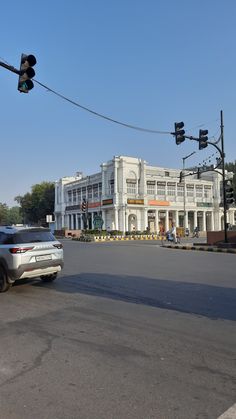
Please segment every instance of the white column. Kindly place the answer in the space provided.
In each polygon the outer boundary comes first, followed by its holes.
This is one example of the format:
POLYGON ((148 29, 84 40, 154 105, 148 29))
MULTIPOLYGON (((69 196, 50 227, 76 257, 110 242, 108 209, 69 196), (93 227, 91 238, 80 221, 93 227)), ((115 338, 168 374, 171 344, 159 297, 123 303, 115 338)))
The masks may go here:
POLYGON ((165 231, 168 231, 169 229, 169 212, 167 209, 165 212, 165 231))
POLYGON ((144 211, 144 231, 148 226, 148 211, 146 208, 144 211))
POLYGON ((106 222, 106 215, 105 210, 102 210, 102 214, 103 224, 103 228, 105 231, 107 227, 106 222))
POLYGON ((75 228, 77 231, 78 227, 78 222, 77 215, 76 213, 75 220, 75 228))
POLYGON ((215 230, 214 221, 214 216, 213 211, 210 212, 211 222, 211 231, 214 231, 215 230))
POLYGON ((115 217, 115 230, 119 230, 118 219, 118 211, 116 207, 114 209, 115 215, 114 213, 115 217))
POLYGON ((159 212, 160 211, 156 210, 155 215, 156 223, 155 224, 157 234, 159 231, 159 212))
POLYGON ((137 216, 137 230, 140 231, 142 230, 141 225, 141 210, 138 210, 136 214, 137 216))
POLYGON ((189 228, 188 212, 186 209, 185 214, 184 226, 187 228, 189 228))
POLYGON ((129 231, 129 225, 128 221, 129 213, 126 209, 125 221, 126 229, 126 231, 129 231))
POLYGON ((194 211, 194 224, 193 228, 197 227, 197 211, 194 211))
POLYGON ((126 223, 126 207, 124 207, 122 211, 122 216, 123 230, 124 234, 127 230, 126 223))
POLYGON ((203 231, 206 231, 206 213, 207 212, 203 211, 203 231))
POLYGON ((229 217, 229 222, 230 224, 234 224, 234 210, 230 209, 232 210, 228 211, 229 217))
POLYGON ((176 210, 175 213, 175 219, 176 227, 179 227, 179 211, 176 210))
POLYGON ((219 213, 219 230, 220 230, 224 229, 222 227, 222 221, 221 221, 223 213, 221 210, 219 213))
MULTIPOLYGON (((118 198, 118 194, 117 196, 118 190, 118 170, 116 158, 114 160, 114 204, 117 204, 118 198)), ((114 228, 118 229, 118 221, 117 224, 115 220, 116 227, 114 228)), ((115 216, 116 218, 116 215, 115 216)))

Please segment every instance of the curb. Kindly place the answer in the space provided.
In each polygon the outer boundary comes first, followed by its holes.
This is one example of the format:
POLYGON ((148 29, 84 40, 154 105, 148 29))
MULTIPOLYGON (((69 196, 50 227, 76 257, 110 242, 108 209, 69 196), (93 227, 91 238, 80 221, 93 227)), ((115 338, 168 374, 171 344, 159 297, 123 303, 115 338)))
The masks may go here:
POLYGON ((191 246, 169 245, 163 245, 162 247, 171 249, 184 250, 190 250, 205 251, 219 253, 227 253, 236 254, 236 249, 228 248, 223 248, 203 246, 191 246))
POLYGON ((95 236, 94 239, 95 242, 102 242, 121 241, 126 241, 145 240, 154 240, 161 241, 162 239, 162 237, 160 236, 155 235, 151 236, 145 236, 147 237, 140 236, 122 237, 99 237, 95 236))

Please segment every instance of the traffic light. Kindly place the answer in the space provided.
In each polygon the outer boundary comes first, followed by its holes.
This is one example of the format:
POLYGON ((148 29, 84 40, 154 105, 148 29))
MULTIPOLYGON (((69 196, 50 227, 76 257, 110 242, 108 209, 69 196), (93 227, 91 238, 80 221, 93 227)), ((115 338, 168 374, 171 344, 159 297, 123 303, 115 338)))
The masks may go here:
POLYGON ((85 213, 87 209, 87 203, 85 199, 84 199, 81 206, 82 212, 85 213))
POLYGON ((207 147, 208 145, 207 141, 208 141, 207 133, 208 135, 208 130, 201 130, 200 128, 199 133, 199 150, 201 150, 207 147))
POLYGON ((201 173, 200 172, 200 168, 197 168, 197 179, 200 179, 201 173))
POLYGON ((183 179, 183 172, 182 171, 180 172, 179 183, 181 183, 183 179))
POLYGON ((175 137, 176 145, 178 145, 185 141, 185 136, 184 138, 185 130, 183 130, 184 124, 184 122, 176 122, 175 125, 175 132, 173 133, 175 137))
POLYGON ((34 85, 31 79, 35 76, 35 72, 33 68, 32 67, 37 63, 36 59, 34 55, 30 55, 22 54, 21 57, 20 70, 18 84, 18 90, 21 92, 28 93, 29 90, 33 89, 34 85))
POLYGON ((229 206, 233 204, 234 204, 235 200, 234 199, 234 192, 232 180, 225 180, 225 187, 226 201, 226 205, 229 206))

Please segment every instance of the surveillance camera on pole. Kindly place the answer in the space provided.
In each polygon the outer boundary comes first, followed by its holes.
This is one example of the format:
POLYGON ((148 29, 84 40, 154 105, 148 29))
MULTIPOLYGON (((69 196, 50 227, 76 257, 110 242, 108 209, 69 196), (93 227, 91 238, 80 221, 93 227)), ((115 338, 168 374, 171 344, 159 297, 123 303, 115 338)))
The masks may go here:
POLYGON ((27 93, 29 92, 29 90, 33 89, 34 85, 31 79, 35 76, 35 72, 33 68, 32 67, 37 63, 36 59, 34 55, 30 55, 22 54, 21 57, 20 70, 18 84, 18 89, 20 92, 27 93))

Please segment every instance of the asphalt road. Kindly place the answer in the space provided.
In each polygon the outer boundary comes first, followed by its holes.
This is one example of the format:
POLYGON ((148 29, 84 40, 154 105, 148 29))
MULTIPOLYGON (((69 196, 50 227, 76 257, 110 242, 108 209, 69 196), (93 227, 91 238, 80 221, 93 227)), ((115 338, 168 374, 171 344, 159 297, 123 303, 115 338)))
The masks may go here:
POLYGON ((58 280, 53 284, 43 284, 39 281, 22 282, 12 288, 8 293, 0 294, 0 419, 211 419, 215 419, 236 402, 236 274, 235 270, 236 256, 231 254, 185 251, 160 248, 155 242, 81 243, 67 240, 63 242, 65 253, 65 267, 58 280))

